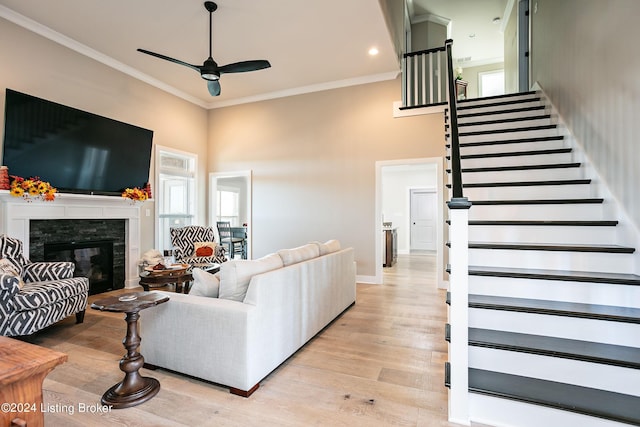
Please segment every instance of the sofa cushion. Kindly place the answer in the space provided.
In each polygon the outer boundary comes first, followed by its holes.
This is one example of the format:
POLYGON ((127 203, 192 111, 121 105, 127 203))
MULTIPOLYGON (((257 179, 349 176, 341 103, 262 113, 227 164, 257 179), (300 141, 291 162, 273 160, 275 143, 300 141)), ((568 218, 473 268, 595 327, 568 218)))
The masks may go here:
POLYGON ((320 256, 339 251, 341 248, 340 242, 339 241, 335 239, 331 239, 324 243, 318 242, 311 242, 313 243, 317 245, 318 245, 320 256))
POLYGON ((295 264, 301 262, 318 257, 320 253, 318 245, 313 243, 310 243, 305 245, 290 249, 283 249, 278 251, 277 253, 281 258, 284 266, 295 264))
POLYGON ((277 254, 271 254, 255 260, 234 260, 222 264, 220 268, 220 279, 219 298, 224 299, 228 299, 242 302, 244 300, 251 278, 255 275, 263 273, 283 267, 283 263, 281 257, 277 254))
POLYGON ((219 273, 212 274, 199 268, 194 268, 192 271, 194 282, 190 290, 189 294, 192 295, 208 297, 217 298, 219 294, 219 290, 220 282, 219 273))
POLYGON ((217 245, 215 242, 209 242, 194 242, 194 250, 193 257, 211 257, 215 253, 215 249, 217 245))
POLYGON ((21 311, 30 310, 50 305, 72 297, 84 294, 87 295, 89 290, 88 279, 83 277, 64 279, 53 282, 38 282, 26 283, 24 287, 15 295, 13 300, 17 311, 21 311))

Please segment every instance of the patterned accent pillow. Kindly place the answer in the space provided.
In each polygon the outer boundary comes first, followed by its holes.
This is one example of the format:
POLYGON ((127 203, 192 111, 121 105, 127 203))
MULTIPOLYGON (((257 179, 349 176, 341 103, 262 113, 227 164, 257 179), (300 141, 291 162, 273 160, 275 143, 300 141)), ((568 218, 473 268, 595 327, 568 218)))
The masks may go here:
POLYGON ((214 255, 215 249, 217 245, 215 242, 194 242, 194 252, 193 257, 210 257, 214 255))
POLYGON ((17 277, 19 280, 19 286, 21 290, 24 285, 24 283, 16 266, 7 259, 2 258, 4 259, 0 259, 0 274, 5 274, 17 277))

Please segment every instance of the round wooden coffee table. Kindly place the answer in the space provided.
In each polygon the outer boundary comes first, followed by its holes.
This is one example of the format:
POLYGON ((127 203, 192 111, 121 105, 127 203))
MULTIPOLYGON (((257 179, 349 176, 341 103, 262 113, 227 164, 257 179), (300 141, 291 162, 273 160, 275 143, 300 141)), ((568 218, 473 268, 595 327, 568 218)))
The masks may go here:
POLYGON ((131 407, 143 403, 155 396, 160 388, 159 381, 154 378, 143 377, 139 374, 139 370, 144 364, 144 358, 137 350, 141 342, 141 338, 138 333, 138 325, 139 311, 168 301, 169 297, 160 293, 139 292, 124 294, 120 296, 109 297, 95 301, 91 306, 92 309, 113 312, 124 312, 127 325, 127 333, 123 344, 128 353, 120 360, 120 368, 125 374, 124 379, 112 387, 103 394, 101 401, 102 405, 109 405, 116 409, 131 407))

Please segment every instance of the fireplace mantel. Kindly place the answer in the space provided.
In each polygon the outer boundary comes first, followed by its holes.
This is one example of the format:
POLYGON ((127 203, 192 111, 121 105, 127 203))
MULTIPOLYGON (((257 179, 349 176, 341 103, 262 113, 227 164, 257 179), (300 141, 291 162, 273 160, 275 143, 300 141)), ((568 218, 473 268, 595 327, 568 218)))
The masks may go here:
POLYGON ((8 190, 0 190, 0 234, 6 234, 12 237, 20 239, 23 243, 25 255, 29 253, 29 221, 33 219, 45 220, 50 219, 126 219, 126 234, 125 287, 135 287, 138 283, 137 261, 140 257, 140 203, 133 203, 127 199, 115 196, 85 195, 64 193, 58 194, 54 201, 47 202, 36 199, 32 200, 11 196, 8 190))

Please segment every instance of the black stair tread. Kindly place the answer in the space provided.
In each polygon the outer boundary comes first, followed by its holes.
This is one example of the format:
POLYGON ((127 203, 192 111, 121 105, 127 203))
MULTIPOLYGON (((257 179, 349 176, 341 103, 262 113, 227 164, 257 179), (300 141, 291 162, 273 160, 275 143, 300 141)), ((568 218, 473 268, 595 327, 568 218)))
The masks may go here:
MULTIPOLYGON (((487 116, 502 114, 522 113, 531 112, 536 112, 540 110, 545 110, 546 107, 543 105, 538 106, 517 108, 512 108, 506 111, 502 110, 491 111, 470 113, 460 113, 457 115, 458 119, 467 118, 487 116)), ((448 114, 444 119, 448 119, 448 114)))
MULTIPOLYGON (((460 170, 464 173, 489 172, 515 171, 520 170, 529 170, 552 169, 559 169, 580 167, 582 163, 576 162, 569 163, 540 164, 530 165, 505 166, 485 167, 467 168, 463 168, 460 170)), ((450 172, 450 169, 447 169, 447 172, 450 172)))
POLYGON ((469 328, 469 345, 479 347, 511 351, 597 363, 636 369, 640 369, 640 348, 629 347, 585 341, 511 332, 474 328, 469 328))
POLYGON ((469 294, 468 299, 470 308, 475 308, 518 312, 561 316, 592 319, 640 324, 640 309, 628 307, 611 306, 570 302, 491 296, 469 294))
POLYGON ((532 378, 471 368, 469 368, 469 391, 472 392, 555 408, 635 425, 640 425, 640 397, 591 388, 532 378))
MULTIPOLYGON (((534 220, 468 220, 468 226, 587 226, 591 227, 596 226, 616 226, 619 221, 611 220, 534 220)), ((450 220, 446 220, 446 224, 450 224, 450 220)))
POLYGON ((622 285, 631 285, 640 286, 640 275, 621 273, 591 272, 560 270, 534 269, 500 267, 468 266, 468 275, 481 276, 518 278, 580 282, 613 284, 622 285))
POLYGON ((457 110, 458 112, 463 111, 468 111, 474 109, 491 107, 510 106, 518 104, 534 102, 539 102, 541 97, 527 97, 525 98, 516 99, 510 100, 496 100, 496 102, 492 102, 480 104, 472 105, 465 105, 462 102, 458 103, 457 110))
MULTIPOLYGON (((494 158, 503 157, 535 156, 539 155, 562 154, 569 153, 573 150, 570 148, 559 148, 557 149, 531 150, 523 151, 515 151, 499 152, 476 154, 461 155, 460 158, 463 159, 494 158)), ((450 159, 450 156, 445 156, 449 159, 450 159)))
POLYGON ((560 204, 601 204, 605 200, 602 198, 582 198, 578 199, 530 199, 496 200, 471 200, 472 205, 537 205, 560 204))
MULTIPOLYGON (((523 138, 488 141, 466 142, 460 142, 460 147, 486 146, 491 145, 496 145, 513 144, 533 142, 544 142, 564 140, 564 136, 560 135, 554 136, 537 137, 529 138, 523 138)), ((447 143, 447 148, 449 145, 447 143)))
POLYGON ((470 98, 463 100, 458 100, 457 103, 458 105, 480 101, 493 100, 509 99, 510 98, 528 96, 538 95, 538 91, 532 90, 530 91, 526 91, 510 93, 483 97, 475 98, 470 98))
MULTIPOLYGON (((471 183, 463 184, 463 188, 473 188, 496 187, 507 187, 530 186, 542 186, 565 185, 587 185, 591 183, 591 179, 569 179, 565 180, 556 180, 534 181, 521 181, 497 182, 475 183, 471 183)), ((451 184, 446 184, 447 188, 451 188, 451 184)))
POLYGON ((557 128, 557 124, 551 124, 549 125, 527 126, 526 127, 510 128, 487 130, 476 131, 466 132, 459 132, 459 137, 470 136, 474 136, 506 133, 525 132, 532 131, 553 129, 557 128))
POLYGON ((490 120, 477 122, 471 122, 459 123, 458 127, 474 126, 491 125, 493 124, 510 123, 523 121, 534 120, 550 119, 552 115, 548 114, 542 114, 544 115, 526 116, 522 116, 510 118, 490 120))
POLYGON ((635 248, 617 245, 578 244, 557 244, 535 243, 524 243, 486 242, 468 242, 469 249, 496 249, 519 250, 559 251, 580 252, 618 253, 627 254, 634 253, 635 248))

